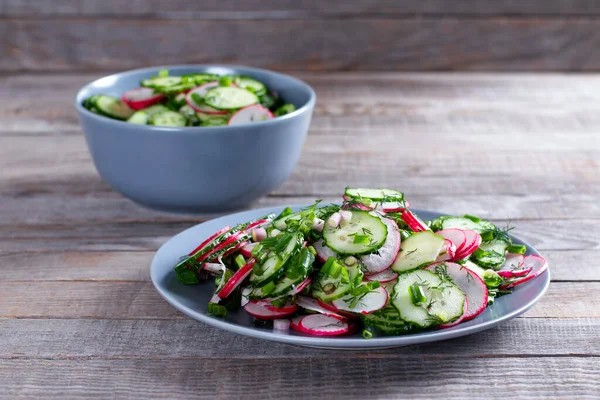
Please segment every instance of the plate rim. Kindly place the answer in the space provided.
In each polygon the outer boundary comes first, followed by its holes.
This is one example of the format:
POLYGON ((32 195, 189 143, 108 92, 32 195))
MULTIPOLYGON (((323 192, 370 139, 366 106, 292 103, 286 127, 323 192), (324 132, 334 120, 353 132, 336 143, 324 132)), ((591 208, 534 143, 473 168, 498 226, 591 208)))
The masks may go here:
MULTIPOLYGON (((189 317, 210 326, 237 334, 259 339, 289 344, 328 349, 368 349, 397 347, 434 342, 456 338, 487 330, 497 326, 504 322, 515 318, 531 309, 544 295, 550 286, 551 276, 549 267, 540 275, 526 284, 545 278, 542 289, 530 301, 502 316, 471 326, 457 326, 446 329, 427 331, 404 335, 375 337, 370 339, 365 339, 361 337, 325 337, 292 335, 257 329, 203 314, 177 302, 171 296, 158 282, 158 257, 169 242, 176 241, 178 237, 186 232, 209 222, 244 214, 253 213, 260 215, 280 211, 287 207, 295 209, 308 206, 304 205, 288 205, 267 207, 242 211, 225 215, 196 224, 176 234, 163 243, 155 253, 150 265, 150 276, 153 286, 161 296, 165 300, 172 306, 189 317)), ((451 215, 441 212, 416 208, 410 209, 417 214, 425 212, 441 215, 451 215)), ((540 254, 537 250, 523 239, 510 235, 527 246, 534 254, 540 254)))

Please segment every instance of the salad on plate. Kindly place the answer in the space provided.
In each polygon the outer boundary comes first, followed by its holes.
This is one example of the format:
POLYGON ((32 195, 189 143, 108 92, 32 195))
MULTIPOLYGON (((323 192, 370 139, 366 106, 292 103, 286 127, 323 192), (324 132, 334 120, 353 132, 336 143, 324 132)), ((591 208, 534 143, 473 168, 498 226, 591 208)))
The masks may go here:
POLYGON ((475 318, 494 303, 495 298, 509 294, 513 288, 535 278, 547 269, 546 259, 536 255, 526 255, 526 246, 513 243, 507 228, 501 229, 490 222, 471 215, 441 217, 425 222, 412 211, 402 192, 391 189, 346 188, 342 204, 321 205, 319 201, 297 212, 288 207, 278 215, 272 214, 231 227, 226 226, 202 242, 175 266, 176 277, 184 284, 196 284, 208 279, 215 279, 215 291, 208 305, 208 313, 224 319, 228 312, 241 307, 258 321, 269 321, 277 331, 293 330, 303 334, 321 336, 346 335, 361 331, 364 338, 380 335, 398 335, 436 328, 445 329, 475 318))

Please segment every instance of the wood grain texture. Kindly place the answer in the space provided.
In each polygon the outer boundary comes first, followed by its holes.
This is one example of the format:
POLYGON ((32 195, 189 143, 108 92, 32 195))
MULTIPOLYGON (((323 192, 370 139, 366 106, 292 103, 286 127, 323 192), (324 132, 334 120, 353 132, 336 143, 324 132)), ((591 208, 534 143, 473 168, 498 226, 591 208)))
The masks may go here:
MULTIPOLYGON (((0 303, 0 318, 97 318, 120 319, 178 319, 187 318, 172 307, 158 294, 151 283, 143 282, 113 282, 75 281, 71 282, 42 281, 38 282, 3 282, 3 299, 0 303)), ((588 306, 600 302, 600 282, 553 282, 546 296, 533 308, 524 315, 529 318, 600 318, 600 308, 588 306)))
POLYGON ((356 0, 343 1, 295 0, 229 0, 213 1, 173 0, 167 3, 157 0, 132 1, 120 0, 103 1, 83 0, 56 0, 51 3, 41 0, 0 0, 0 15, 11 17, 38 18, 52 16, 83 16, 100 18, 110 16, 155 17, 181 19, 193 18, 204 19, 245 19, 254 18, 287 19, 317 17, 342 17, 347 18, 368 16, 377 17, 423 15, 432 15, 436 16, 451 15, 484 17, 492 15, 559 16, 582 15, 586 16, 600 14, 600 5, 592 0, 572 0, 567 2, 558 0, 505 0, 501 1, 485 0, 455 0, 450 3, 443 0, 374 0, 367 2, 356 0))
POLYGON ((65 19, 5 19, 0 26, 0 35, 5 38, 0 44, 0 71, 68 71, 115 70, 154 65, 193 63, 217 63, 244 64, 281 70, 301 69, 319 71, 363 70, 378 71, 450 70, 557 71, 594 71, 600 69, 600 56, 594 50, 600 42, 600 21, 588 18, 553 18, 537 19, 496 17, 488 19, 440 18, 382 18, 279 20, 232 20, 94 19, 77 17, 65 19), (197 49, 198 38, 202 38, 202 49, 197 49), (256 46, 256 43, 269 43, 269 46, 256 46))
POLYGON ((282 358, 295 359, 299 361, 317 356, 338 359, 340 363, 348 363, 360 357, 370 357, 380 359, 393 359, 400 363, 405 359, 417 356, 434 357, 441 354, 461 358, 484 357, 563 356, 589 356, 600 357, 600 344, 597 338, 597 332, 600 328, 600 319, 518 318, 493 329, 457 339, 393 349, 369 350, 365 352, 320 350, 260 340, 225 332, 190 319, 173 321, 157 320, 19 319, 0 319, 0 358, 81 358, 85 357, 104 358, 161 358, 208 357, 235 358, 240 360, 282 358), (515 338, 523 338, 516 346, 515 338))
POLYGON ((430 357, 416 355, 401 361, 371 357, 358 357, 350 362, 341 362, 334 358, 319 356, 300 361, 295 359, 275 358, 268 360, 251 360, 241 363, 237 360, 224 358, 142 359, 24 359, 0 360, 0 381, 3 394, 12 399, 42 397, 50 399, 79 398, 177 398, 242 399, 253 398, 278 399, 283 392, 288 399, 324 398, 364 399, 373 397, 390 398, 424 398, 441 397, 451 399, 463 399, 467 396, 505 399, 509 389, 511 396, 524 399, 543 398, 560 399, 564 398, 593 399, 600 390, 600 364, 596 358, 554 357, 480 358, 430 357), (491 362, 494 366, 494 374, 488 372, 491 362), (270 384, 264 384, 266 375, 270 384))
MULTIPOLYGON (((0 252, 0 282, 7 281, 137 281, 146 282, 150 280, 149 273, 149 266, 155 251, 82 251, 78 249, 66 251, 56 251, 0 252)), ((600 250, 545 250, 543 254, 547 259, 551 268, 553 281, 600 281, 600 270, 597 266, 597 261, 600 257, 600 250)))

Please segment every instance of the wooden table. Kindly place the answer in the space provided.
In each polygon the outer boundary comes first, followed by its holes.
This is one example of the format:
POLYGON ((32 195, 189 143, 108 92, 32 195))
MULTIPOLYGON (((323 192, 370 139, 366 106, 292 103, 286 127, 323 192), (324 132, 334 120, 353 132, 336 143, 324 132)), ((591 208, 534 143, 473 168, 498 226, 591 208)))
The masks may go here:
POLYGON ((533 243, 549 259, 553 280, 548 294, 527 314, 492 330, 454 340, 404 348, 364 352, 317 350, 251 339, 221 331, 189 319, 167 304, 149 283, 149 263, 156 249, 173 234, 201 221, 205 217, 165 214, 141 208, 109 189, 94 170, 71 103, 77 89, 96 75, 13 75, 0 77, 0 397, 5 398, 271 398, 485 398, 599 398, 600 388, 600 76, 592 75, 350 73, 346 74, 298 74, 317 89, 318 104, 302 158, 292 177, 272 195, 261 200, 253 207, 338 198, 345 185, 394 187, 404 191, 415 207, 454 213, 468 213, 515 225, 514 233, 533 243))

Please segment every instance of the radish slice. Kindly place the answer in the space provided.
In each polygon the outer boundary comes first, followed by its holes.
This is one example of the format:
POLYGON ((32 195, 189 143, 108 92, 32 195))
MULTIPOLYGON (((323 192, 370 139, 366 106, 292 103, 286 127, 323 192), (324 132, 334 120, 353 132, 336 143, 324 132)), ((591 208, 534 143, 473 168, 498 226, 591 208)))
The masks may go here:
POLYGON ((401 213, 401 217, 408 226, 415 232, 419 232, 423 231, 430 230, 430 228, 414 214, 410 210, 406 210, 401 213))
POLYGON ((189 91, 186 97, 186 101, 189 106, 195 110, 199 112, 207 114, 218 115, 226 114, 229 112, 226 110, 219 110, 209 106, 205 104, 198 104, 192 99, 192 94, 197 94, 201 97, 204 98, 209 89, 219 86, 219 82, 215 81, 204 84, 189 91))
POLYGON ((291 324, 292 329, 294 329, 300 332, 312 335, 321 336, 330 336, 341 335, 347 333, 349 329, 349 327, 347 323, 325 315, 319 314, 312 314, 293 320, 291 324))
POLYGON ((236 252, 237 251, 241 250, 244 246, 248 244, 248 242, 246 241, 242 241, 236 245, 229 250, 224 253, 222 257, 226 257, 236 252))
POLYGON ((350 210, 354 209, 358 210, 369 211, 373 210, 373 208, 366 206, 362 204, 354 203, 350 204, 346 204, 342 206, 342 209, 346 210, 350 210))
POLYGON ((402 201, 398 202, 386 202, 378 204, 377 208, 375 209, 380 210, 386 212, 386 213, 391 212, 402 212, 406 210, 410 207, 410 203, 407 201, 402 201))
POLYGON ((488 290, 486 285, 482 279, 475 273, 469 269, 458 264, 449 262, 443 263, 435 263, 425 268, 434 273, 437 266, 444 268, 444 272, 447 273, 456 285, 466 296, 468 303, 468 311, 466 316, 463 317, 463 322, 474 318, 485 310, 488 300, 488 290))
POLYGON ((453 242, 445 238, 444 245, 442 248, 442 251, 438 257, 437 256, 436 262, 441 262, 450 260, 454 259, 456 250, 456 248, 453 242))
POLYGON ((398 274, 390 269, 387 269, 377 274, 367 275, 366 274, 365 279, 369 281, 379 281, 381 284, 386 283, 393 281, 398 278, 398 274))
POLYGON ((121 99, 125 103, 131 108, 135 110, 140 110, 148 107, 160 101, 164 97, 164 93, 154 93, 154 89, 150 88, 143 87, 139 87, 128 91, 123 94, 121 99))
POLYGON ((288 319, 275 319, 273 322, 273 329, 277 331, 287 331, 290 329, 291 321, 288 319))
POLYGON ((233 244, 238 241, 239 237, 244 234, 241 232, 237 232, 221 243, 214 247, 214 248, 203 255, 199 256, 196 261, 199 263, 205 260, 210 260, 214 255, 218 251, 223 249, 228 246, 233 244))
POLYGON ((202 265, 202 269, 215 274, 223 272, 223 265, 219 263, 205 263, 202 265))
POLYGON ((523 264, 524 260, 524 256, 519 254, 507 254, 505 262, 500 268, 497 272, 499 276, 503 277, 508 279, 513 278, 523 277, 527 275, 532 271, 533 267, 531 266, 524 268, 523 264))
POLYGON ((250 274, 255 261, 253 258, 251 261, 246 264, 241 268, 237 271, 232 276, 223 287, 217 294, 221 299, 227 298, 250 274))
POLYGON ((353 304, 354 297, 350 295, 345 296, 339 299, 333 300, 332 303, 337 309, 360 314, 368 314, 380 310, 387 304, 388 298, 388 293, 382 286, 367 293, 355 304, 353 304))
POLYGON ((481 244, 482 240, 480 234, 472 230, 462 230, 466 238, 465 244, 455 255, 454 259, 457 260, 463 259, 468 256, 472 254, 481 244))
POLYGON ((250 300, 248 303, 244 305, 244 310, 257 319, 264 320, 283 318, 293 313, 295 310, 291 312, 276 311, 268 309, 265 304, 270 304, 270 302, 264 301, 255 302, 250 300))
POLYGON ((357 318, 357 315, 356 315, 352 313, 341 310, 340 310, 331 303, 328 303, 321 300, 317 300, 318 304, 322 306, 324 308, 335 313, 339 314, 348 318, 357 318))
POLYGON ((457 325, 464 321, 466 317, 468 314, 468 299, 465 295, 465 302, 463 308, 463 313, 457 320, 444 324, 442 324, 438 327, 443 328, 449 328, 457 325))
POLYGON ((282 307, 277 307, 272 304, 272 303, 267 301, 264 305, 268 310, 279 312, 291 313, 295 312, 298 308, 298 305, 289 301, 282 307))
POLYGON ((328 258, 332 257, 336 257, 336 253, 328 247, 324 245, 324 243, 323 239, 319 239, 321 240, 316 241, 313 245, 317 253, 317 257, 321 260, 319 261, 325 262, 328 258))
POLYGON ((361 261, 370 274, 375 274, 383 271, 389 268, 395 261, 400 250, 401 238, 397 224, 392 220, 382 216, 378 216, 387 227, 388 233, 384 243, 377 253, 370 254, 360 257, 361 261))
POLYGON ((240 254, 241 254, 245 257, 252 257, 252 252, 253 248, 259 243, 254 242, 256 243, 249 243, 244 245, 240 250, 240 254))
POLYGON ((273 119, 274 117, 270 110, 263 106, 258 104, 254 104, 245 107, 234 113, 230 118, 227 125, 238 125, 245 124, 273 119))
POLYGON ((538 276, 542 273, 548 268, 548 264, 546 260, 542 257, 535 255, 531 255, 524 257, 522 268, 526 269, 531 268, 531 272, 526 276, 514 279, 510 281, 506 284, 500 287, 503 289, 509 288, 517 286, 534 278, 538 276))
POLYGON ((454 257, 456 257, 456 254, 460 254, 462 250, 467 243, 467 238, 463 230, 456 228, 450 228, 434 232, 437 234, 442 236, 453 243, 455 247, 455 252, 454 257))
POLYGON ((217 237, 222 234, 232 229, 228 226, 226 226, 208 238, 204 241, 195 249, 191 252, 190 251, 189 256, 191 256, 196 253, 200 250, 217 237))
POLYGON ((322 306, 316 299, 306 296, 298 296, 296 300, 297 304, 301 307, 308 310, 317 312, 321 314, 326 315, 339 320, 344 320, 347 318, 343 316, 322 306))
POLYGON ((248 225, 245 230, 248 231, 249 231, 254 228, 259 228, 267 224, 272 221, 269 219, 261 219, 263 220, 258 220, 248 225))
POLYGON ((291 296, 296 295, 300 293, 312 282, 312 278, 308 277, 301 283, 297 286, 292 289, 292 290, 287 294, 291 296))

